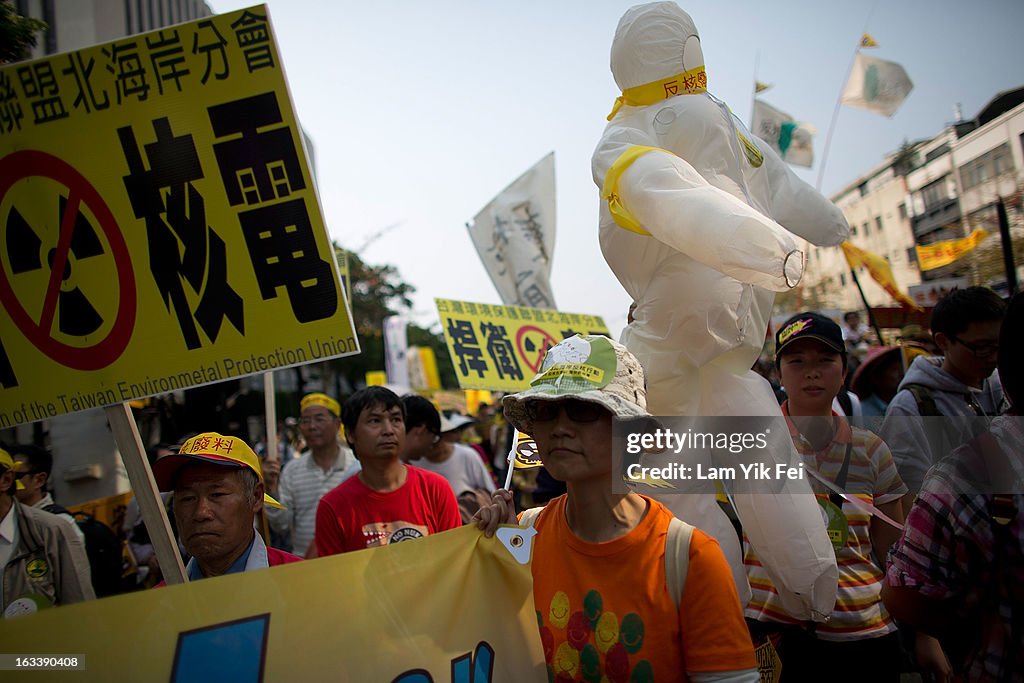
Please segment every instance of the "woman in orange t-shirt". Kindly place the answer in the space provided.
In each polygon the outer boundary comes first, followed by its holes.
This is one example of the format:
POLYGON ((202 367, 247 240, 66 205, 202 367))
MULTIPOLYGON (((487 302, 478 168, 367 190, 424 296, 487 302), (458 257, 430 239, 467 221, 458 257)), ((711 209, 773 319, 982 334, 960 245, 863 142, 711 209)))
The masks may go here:
MULTIPOLYGON (((665 566, 666 539, 672 515, 662 504, 632 492, 612 492, 612 418, 647 417, 643 369, 625 347, 604 337, 575 336, 550 349, 530 389, 504 398, 503 405, 509 422, 536 440, 542 461, 552 476, 567 483, 567 494, 555 499, 536 517, 533 556, 534 595, 542 643, 552 681, 676 681, 757 682, 758 675, 752 646, 729 567, 716 541, 694 529, 688 547, 688 570, 678 606, 670 598, 665 566)), ((510 492, 500 489, 474 519, 490 535, 500 523, 516 523, 510 492)))

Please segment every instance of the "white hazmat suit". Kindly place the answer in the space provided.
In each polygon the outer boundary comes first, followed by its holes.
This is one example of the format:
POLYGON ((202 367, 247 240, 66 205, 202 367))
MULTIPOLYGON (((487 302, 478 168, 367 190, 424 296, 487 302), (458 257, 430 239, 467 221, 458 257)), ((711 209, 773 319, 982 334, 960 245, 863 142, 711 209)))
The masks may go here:
MULTIPOLYGON (((635 303, 633 318, 620 339, 644 365, 648 383, 648 409, 656 416, 780 416, 780 410, 768 382, 751 370, 763 346, 775 292, 794 287, 802 275, 804 261, 793 234, 822 246, 836 246, 846 239, 849 227, 839 209, 794 175, 768 145, 749 134, 724 104, 706 92, 706 77, 698 33, 691 17, 671 1, 631 7, 621 19, 611 49, 611 70, 622 93, 592 159, 594 180, 602 190, 600 241, 606 261, 635 303)), ((822 621, 833 611, 838 570, 819 509, 805 480, 786 481, 777 494, 734 494, 734 502, 745 532, 780 593, 783 607, 795 618, 822 621)), ((656 495, 678 516, 717 537, 732 568, 743 603, 750 595, 736 533, 710 493, 656 495)), ((789 433, 776 435, 774 446, 796 459, 789 433)))

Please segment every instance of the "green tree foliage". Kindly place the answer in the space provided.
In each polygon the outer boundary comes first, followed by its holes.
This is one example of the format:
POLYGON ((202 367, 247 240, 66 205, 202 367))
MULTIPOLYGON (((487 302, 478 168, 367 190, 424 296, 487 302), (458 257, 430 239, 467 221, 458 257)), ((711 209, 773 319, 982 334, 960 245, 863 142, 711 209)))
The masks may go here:
MULTIPOLYGON (((411 295, 416 291, 414 286, 402 280, 396 268, 391 265, 372 265, 365 262, 355 253, 348 252, 348 282, 350 286, 352 315, 361 347, 361 354, 332 361, 334 371, 345 377, 352 387, 363 385, 367 371, 381 371, 385 369, 383 333, 383 320, 390 315, 408 314, 412 307, 411 295)), ((456 377, 442 334, 410 323, 407 332, 409 345, 426 346, 434 349, 443 388, 458 388, 456 377)), ((340 246, 335 245, 340 263, 342 259, 340 246)))
POLYGON ((36 44, 38 34, 48 29, 47 24, 39 20, 19 15, 12 4, 4 0, 0 0, 0 64, 17 61, 25 58, 36 44))

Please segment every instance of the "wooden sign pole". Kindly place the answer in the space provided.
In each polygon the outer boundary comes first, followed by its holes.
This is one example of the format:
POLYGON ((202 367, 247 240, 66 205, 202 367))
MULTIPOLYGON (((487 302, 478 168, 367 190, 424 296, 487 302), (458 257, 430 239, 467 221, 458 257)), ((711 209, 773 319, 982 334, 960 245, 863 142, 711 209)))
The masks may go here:
POLYGON ((131 408, 127 403, 120 403, 104 409, 141 512, 155 550, 165 582, 169 585, 187 582, 184 566, 165 511, 162 499, 157 488, 131 408))

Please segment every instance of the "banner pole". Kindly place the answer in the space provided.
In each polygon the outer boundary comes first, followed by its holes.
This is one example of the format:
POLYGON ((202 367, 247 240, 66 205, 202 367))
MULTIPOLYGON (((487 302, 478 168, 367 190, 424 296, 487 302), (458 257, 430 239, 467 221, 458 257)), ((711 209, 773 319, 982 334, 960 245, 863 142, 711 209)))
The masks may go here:
POLYGON ((853 281, 860 295, 861 299, 864 304, 871 327, 873 328, 878 338, 880 345, 884 345, 884 339, 873 313, 870 305, 866 298, 856 273, 856 269, 851 266, 850 271, 853 281))
POLYGON ((504 487, 506 490, 510 490, 515 464, 515 454, 517 447, 520 433, 519 433, 518 429, 514 429, 512 445, 507 458, 508 466, 504 487))
POLYGON ((848 82, 860 48, 858 42, 858 48, 855 50, 841 87, 840 92, 837 98, 833 113, 826 137, 825 144, 822 154, 821 163, 815 188, 820 194, 823 183, 824 173, 830 148, 831 142, 836 125, 838 117, 842 104, 842 95, 848 82))
POLYGON ((166 584, 171 585, 187 582, 185 571, 163 502, 152 474, 135 420, 128 402, 107 406, 104 410, 130 481, 158 560, 166 584))
POLYGON ((848 82, 858 55, 861 49, 861 44, 866 33, 872 17, 877 5, 877 0, 872 4, 865 22, 863 29, 847 71, 846 77, 843 81, 839 95, 837 99, 831 122, 827 133, 825 145, 822 156, 822 160, 816 185, 816 189, 820 194, 823 183, 824 172, 830 147, 832 137, 842 103, 842 96, 848 82))
POLYGON ((275 383, 272 370, 263 374, 263 385, 265 402, 265 422, 266 444, 265 459, 273 458, 279 459, 275 393, 275 383))

